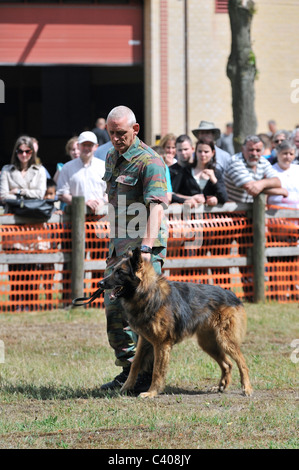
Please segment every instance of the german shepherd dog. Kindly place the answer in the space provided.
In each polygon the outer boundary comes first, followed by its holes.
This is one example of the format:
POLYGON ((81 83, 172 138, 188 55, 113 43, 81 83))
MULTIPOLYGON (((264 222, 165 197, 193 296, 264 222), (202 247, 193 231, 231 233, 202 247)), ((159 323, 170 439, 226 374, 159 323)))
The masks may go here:
POLYGON ((101 287, 106 290, 111 288, 110 299, 120 298, 126 316, 130 326, 138 335, 138 341, 135 355, 128 378, 120 391, 128 391, 133 389, 139 372, 144 369, 150 354, 154 354, 153 372, 151 386, 147 392, 139 395, 143 397, 154 397, 163 391, 166 373, 172 347, 186 338, 196 335, 198 343, 219 365, 222 373, 218 390, 223 391, 227 388, 231 380, 232 363, 227 356, 228 355, 237 362, 240 374, 243 392, 247 397, 253 393, 249 378, 247 365, 240 349, 240 345, 245 335, 246 329, 246 314, 241 301, 233 293, 218 286, 190 283, 168 281, 162 276, 157 274, 150 263, 142 259, 140 249, 136 248, 133 252, 128 252, 125 256, 115 267, 112 273, 100 282, 101 287))

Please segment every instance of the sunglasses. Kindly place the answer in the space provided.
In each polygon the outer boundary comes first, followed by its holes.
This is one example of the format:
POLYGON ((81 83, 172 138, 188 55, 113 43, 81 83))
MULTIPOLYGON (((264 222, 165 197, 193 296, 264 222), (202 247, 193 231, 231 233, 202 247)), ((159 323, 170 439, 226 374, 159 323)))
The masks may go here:
POLYGON ((20 154, 21 155, 25 153, 28 155, 32 153, 32 150, 31 149, 25 150, 17 149, 17 154, 20 154))

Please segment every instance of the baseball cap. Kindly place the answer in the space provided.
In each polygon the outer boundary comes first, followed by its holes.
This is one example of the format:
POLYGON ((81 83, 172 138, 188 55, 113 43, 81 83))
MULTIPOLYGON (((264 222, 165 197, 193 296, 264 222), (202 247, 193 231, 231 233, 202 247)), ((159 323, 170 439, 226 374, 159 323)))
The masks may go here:
POLYGON ((78 143, 80 144, 86 142, 91 142, 95 144, 98 144, 98 141, 96 136, 93 132, 89 131, 85 131, 81 133, 78 138, 78 143))

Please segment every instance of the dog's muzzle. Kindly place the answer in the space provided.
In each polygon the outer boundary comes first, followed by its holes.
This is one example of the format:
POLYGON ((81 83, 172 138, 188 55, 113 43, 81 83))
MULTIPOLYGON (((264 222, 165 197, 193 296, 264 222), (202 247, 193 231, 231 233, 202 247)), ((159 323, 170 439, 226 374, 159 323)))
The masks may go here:
POLYGON ((124 287, 122 286, 118 286, 116 287, 115 287, 109 295, 109 299, 112 301, 116 300, 121 294, 122 290, 123 292, 124 287))

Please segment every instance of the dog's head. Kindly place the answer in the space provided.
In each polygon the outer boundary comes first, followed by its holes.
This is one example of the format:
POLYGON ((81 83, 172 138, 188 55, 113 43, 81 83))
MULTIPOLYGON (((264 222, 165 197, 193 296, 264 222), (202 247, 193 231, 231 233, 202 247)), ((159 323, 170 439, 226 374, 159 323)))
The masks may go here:
POLYGON ((140 282, 140 278, 136 274, 141 269, 143 261, 141 256, 141 252, 139 248, 135 248, 133 251, 129 250, 121 261, 116 264, 111 274, 104 278, 99 284, 102 287, 106 290, 111 290, 109 296, 112 301, 120 297, 127 298, 131 298, 133 295, 140 282))

